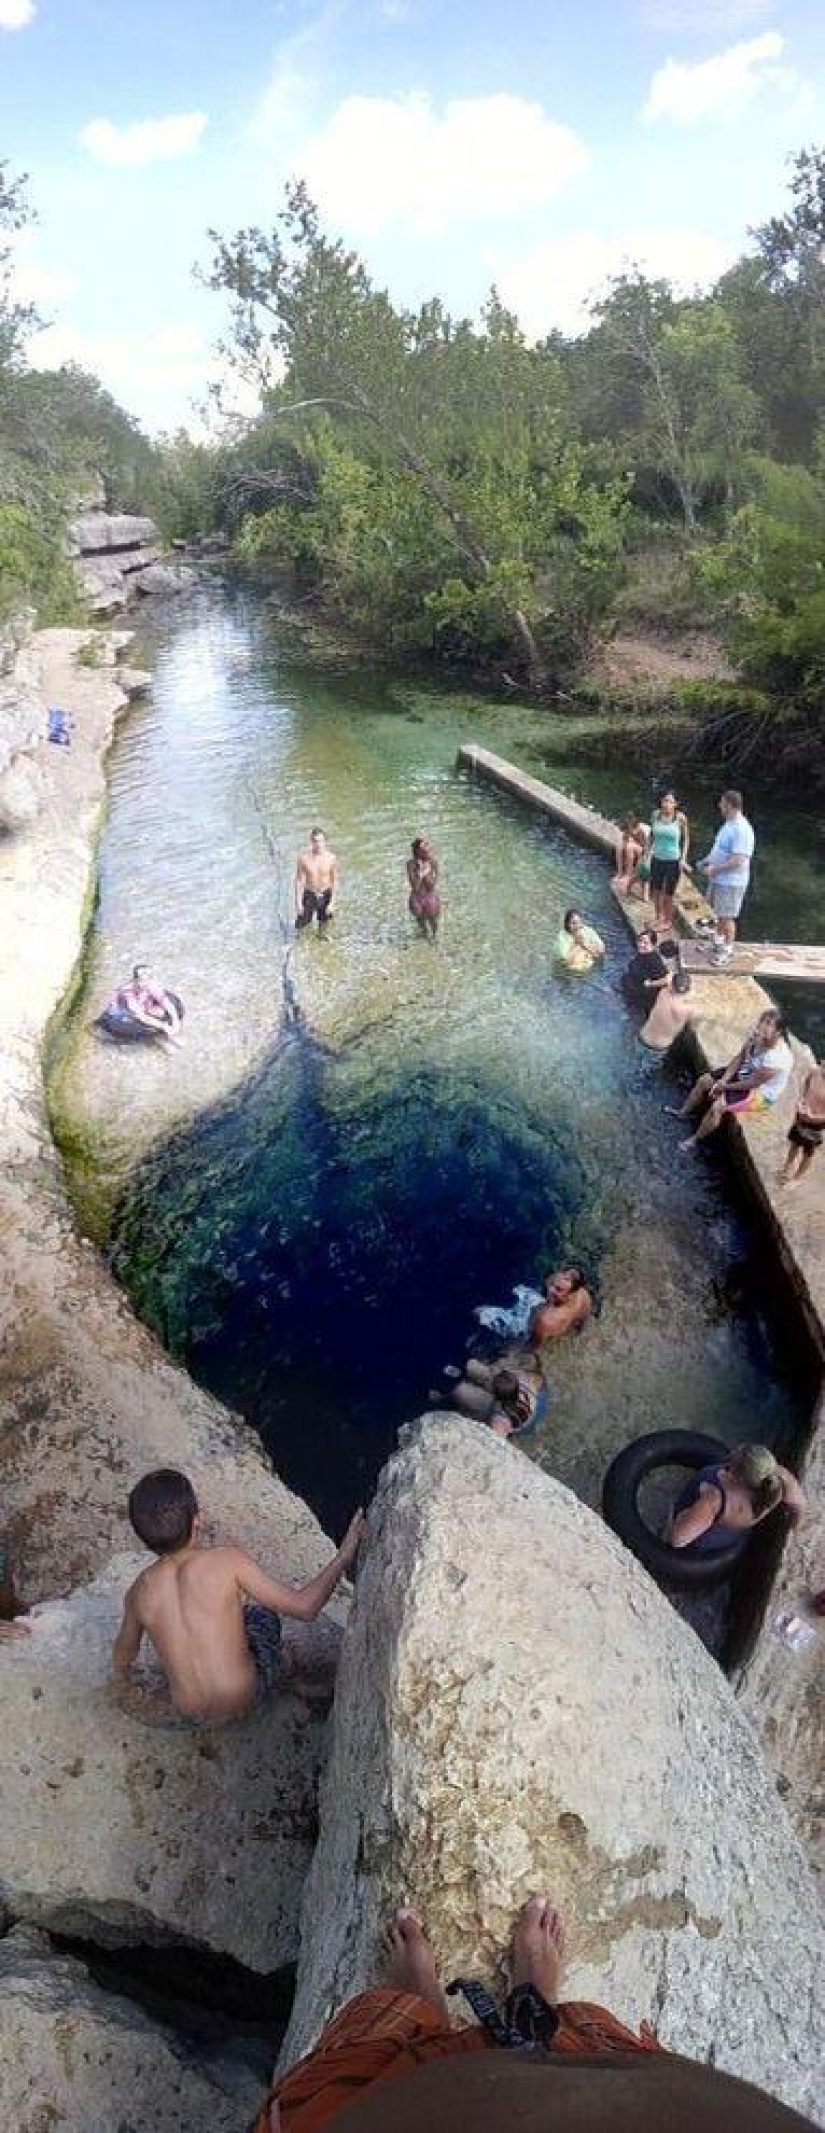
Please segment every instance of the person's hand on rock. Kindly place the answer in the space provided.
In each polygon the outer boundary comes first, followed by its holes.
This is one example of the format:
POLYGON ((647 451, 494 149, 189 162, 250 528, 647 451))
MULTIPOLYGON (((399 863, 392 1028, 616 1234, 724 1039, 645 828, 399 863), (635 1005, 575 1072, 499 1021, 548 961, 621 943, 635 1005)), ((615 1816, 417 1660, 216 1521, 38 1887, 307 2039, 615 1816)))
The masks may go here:
POLYGON ((355 1560, 366 1529, 366 1521, 363 1509, 359 1507, 352 1519, 346 1533, 340 1550, 340 1554, 345 1568, 349 1569, 355 1560))

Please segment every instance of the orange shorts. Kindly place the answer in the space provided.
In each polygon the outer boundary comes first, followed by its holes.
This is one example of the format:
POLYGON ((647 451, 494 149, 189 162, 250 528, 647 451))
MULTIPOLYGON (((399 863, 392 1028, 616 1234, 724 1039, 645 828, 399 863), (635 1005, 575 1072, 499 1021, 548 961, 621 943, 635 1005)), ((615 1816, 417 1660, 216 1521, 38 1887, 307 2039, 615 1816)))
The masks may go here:
MULTIPOLYGON (((278 2102, 281 2133, 319 2133, 362 2091, 412 2071, 417 2064, 491 2048, 483 2030, 474 2024, 453 2029, 428 2001, 394 1989, 377 1989, 357 1996, 327 2025, 316 2047, 275 2086, 256 2120, 255 2133, 270 2133, 270 2104, 278 2102)), ((558 2006, 559 2026, 553 2041, 553 2055, 597 2057, 614 2053, 624 2056, 661 2049, 650 2032, 637 2036, 596 2004, 567 2002, 558 2006)))

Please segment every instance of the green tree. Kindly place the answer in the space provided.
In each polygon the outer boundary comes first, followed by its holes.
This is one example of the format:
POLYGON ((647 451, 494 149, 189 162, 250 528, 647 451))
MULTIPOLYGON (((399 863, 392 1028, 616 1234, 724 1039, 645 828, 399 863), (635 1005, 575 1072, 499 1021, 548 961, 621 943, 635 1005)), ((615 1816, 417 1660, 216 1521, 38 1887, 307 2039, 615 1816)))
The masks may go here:
POLYGON ((441 649, 456 650, 459 640, 521 660, 534 684, 544 679, 546 641, 556 663, 569 617, 578 629, 594 610, 618 550, 622 497, 618 484, 601 494, 588 482, 583 451, 569 433, 559 356, 528 348, 516 322, 493 291, 479 328, 451 318, 436 299, 414 314, 394 309, 385 291, 375 289, 359 257, 325 235, 303 187, 292 188, 272 233, 246 229, 229 242, 217 238, 210 280, 232 296, 234 357, 245 370, 257 365, 267 404, 256 434, 268 461, 245 467, 247 501, 268 520, 245 537, 245 553, 293 554, 343 606, 390 622, 413 642, 429 626, 441 649), (286 424, 292 437, 289 452, 273 443, 286 424), (293 513, 312 518, 310 527, 293 524, 293 513))
POLYGON ((783 459, 811 463, 825 408, 825 150, 803 150, 794 161, 789 210, 754 231, 755 252, 739 261, 720 283, 718 297, 734 326, 749 383, 763 404, 771 447, 783 459))
POLYGON ((745 381, 740 351, 731 321, 720 303, 706 299, 675 304, 669 285, 636 276, 618 279, 598 313, 598 347, 615 421, 625 421, 621 441, 632 454, 637 472, 651 471, 663 494, 676 497, 687 534, 696 535, 703 509, 721 497, 729 509, 735 503, 742 454, 759 434, 759 411, 755 395, 745 381))

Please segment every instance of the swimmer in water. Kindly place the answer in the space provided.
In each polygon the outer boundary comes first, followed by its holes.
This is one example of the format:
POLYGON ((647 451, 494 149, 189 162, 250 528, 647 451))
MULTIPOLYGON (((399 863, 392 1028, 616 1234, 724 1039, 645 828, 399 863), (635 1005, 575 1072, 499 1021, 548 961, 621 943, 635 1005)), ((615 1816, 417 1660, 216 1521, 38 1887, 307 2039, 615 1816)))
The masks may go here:
POLYGON ((295 924, 298 931, 310 926, 315 919, 320 927, 324 926, 334 914, 339 884, 339 869, 337 857, 328 846, 324 832, 318 827, 312 829, 308 846, 298 855, 295 874, 295 924))
POLYGON ((441 901, 438 888, 439 865, 429 838, 420 835, 413 840, 410 857, 407 862, 406 870, 410 891, 408 907, 416 922, 423 937, 435 941, 441 912, 441 901))

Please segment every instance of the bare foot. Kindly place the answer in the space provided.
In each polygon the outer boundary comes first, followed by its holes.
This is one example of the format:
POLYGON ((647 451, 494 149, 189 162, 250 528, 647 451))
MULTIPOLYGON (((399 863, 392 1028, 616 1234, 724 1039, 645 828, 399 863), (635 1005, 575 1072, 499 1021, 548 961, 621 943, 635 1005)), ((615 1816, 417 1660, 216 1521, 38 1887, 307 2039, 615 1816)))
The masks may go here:
POLYGON ((546 1896, 536 1895, 527 1902, 520 1913, 514 1929, 510 1969, 512 1985, 533 1984, 549 2006, 557 2003, 565 1952, 566 1932, 561 1916, 546 1896))
POLYGON ((696 1136, 691 1136, 678 1144, 678 1152, 681 1154, 688 1152, 694 1147, 696 1136))
POLYGON ((437 1975, 434 1956, 419 1919, 409 1909, 399 1909, 394 1913, 382 1935, 382 1944, 389 1983, 400 1990, 413 1993, 426 2000, 448 2021, 449 2013, 446 1997, 437 1975))

